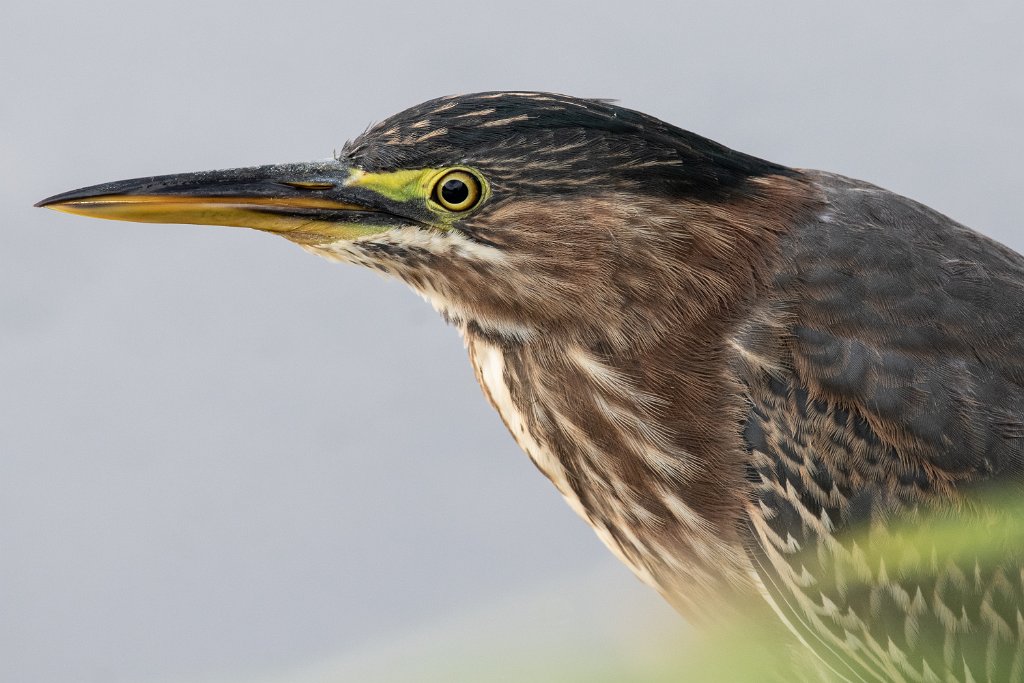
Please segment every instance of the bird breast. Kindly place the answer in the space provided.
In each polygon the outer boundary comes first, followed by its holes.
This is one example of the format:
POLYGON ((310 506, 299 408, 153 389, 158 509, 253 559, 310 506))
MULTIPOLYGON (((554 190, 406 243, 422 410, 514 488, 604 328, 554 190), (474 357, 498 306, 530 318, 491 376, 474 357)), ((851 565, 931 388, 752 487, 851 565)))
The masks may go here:
POLYGON ((658 590, 683 614, 700 620, 706 596, 741 587, 756 590, 756 578, 743 549, 727 540, 689 504, 679 484, 687 475, 687 455, 674 451, 655 424, 645 424, 643 410, 628 408, 627 401, 654 400, 628 383, 627 378, 581 349, 567 348, 536 359, 522 349, 507 349, 482 338, 466 335, 469 354, 482 389, 521 448, 604 543, 642 581, 658 590), (576 373, 573 381, 561 373, 576 373))

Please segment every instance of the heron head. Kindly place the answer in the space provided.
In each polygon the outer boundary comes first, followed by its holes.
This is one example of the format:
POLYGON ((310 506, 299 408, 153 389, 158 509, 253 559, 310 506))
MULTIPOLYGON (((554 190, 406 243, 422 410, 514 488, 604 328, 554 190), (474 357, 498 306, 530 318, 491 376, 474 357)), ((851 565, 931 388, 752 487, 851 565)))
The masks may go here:
POLYGON ((327 258, 366 266, 406 281, 449 319, 510 340, 563 331, 586 336, 599 324, 624 341, 638 324, 630 315, 646 312, 647 318, 713 310, 734 266, 771 235, 771 211, 777 212, 798 172, 739 153, 654 118, 607 102, 542 93, 493 92, 434 99, 388 118, 350 142, 331 160, 151 177, 103 184, 56 195, 38 204, 65 212, 118 220, 239 226, 275 233, 327 258), (689 280, 694 291, 678 291, 689 280), (761 211, 763 226, 751 217, 761 211))

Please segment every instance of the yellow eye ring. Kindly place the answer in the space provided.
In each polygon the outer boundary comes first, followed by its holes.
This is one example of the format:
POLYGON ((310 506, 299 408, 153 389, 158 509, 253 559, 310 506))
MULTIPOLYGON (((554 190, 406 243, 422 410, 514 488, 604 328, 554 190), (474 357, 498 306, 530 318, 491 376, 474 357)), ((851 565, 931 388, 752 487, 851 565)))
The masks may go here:
POLYGON ((433 200, 442 207, 452 212, 461 212, 473 208, 480 201, 482 194, 481 184, 478 178, 465 170, 452 170, 443 174, 435 181, 433 189, 433 200))

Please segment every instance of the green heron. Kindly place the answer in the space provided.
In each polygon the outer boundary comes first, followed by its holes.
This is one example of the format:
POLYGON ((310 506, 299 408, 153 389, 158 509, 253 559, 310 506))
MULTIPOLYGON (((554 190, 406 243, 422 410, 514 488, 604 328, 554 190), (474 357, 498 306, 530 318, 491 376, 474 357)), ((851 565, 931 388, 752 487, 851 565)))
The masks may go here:
POLYGON ((366 130, 331 160, 145 178, 99 185, 51 197, 38 205, 71 213, 129 221, 243 226, 278 234, 319 256, 369 267, 407 282, 461 332, 482 389, 519 445, 611 550, 682 613, 698 621, 766 608, 813 652, 827 677, 860 681, 1024 681, 1024 565, 1013 542, 994 557, 956 556, 934 540, 902 542, 899 529, 926 530, 938 519, 971 515, 988 521, 985 493, 997 485, 1019 491, 1024 455, 1024 257, 920 204, 870 184, 825 172, 791 168, 748 156, 649 116, 602 101, 531 92, 492 92, 436 99, 406 110, 366 130), (873 552, 884 536, 902 552, 895 561, 873 552))

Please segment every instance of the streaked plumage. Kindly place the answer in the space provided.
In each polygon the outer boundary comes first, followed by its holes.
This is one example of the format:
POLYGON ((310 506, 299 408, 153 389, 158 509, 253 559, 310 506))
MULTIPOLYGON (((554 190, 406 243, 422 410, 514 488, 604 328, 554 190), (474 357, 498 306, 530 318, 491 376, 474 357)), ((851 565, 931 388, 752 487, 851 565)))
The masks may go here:
POLYGON ((250 197, 249 212, 258 212, 261 229, 277 231, 318 255, 365 265, 406 281, 462 332, 483 390, 519 444, 618 557, 681 611, 698 620, 773 608, 831 677, 854 681, 1024 681, 1024 562, 1010 545, 995 560, 945 553, 927 534, 910 540, 897 568, 873 551, 912 523, 920 530, 951 515, 999 520, 987 494, 994 489, 1019 493, 1024 447, 1024 257, 903 196, 826 172, 796 170, 753 158, 629 109, 605 102, 542 93, 486 93, 427 101, 369 129, 346 146, 334 162, 112 183, 51 198, 49 205, 82 213, 99 213, 115 205, 103 197, 250 197), (440 210, 437 186, 428 186, 446 167, 479 174, 482 200, 464 213, 440 210), (251 198, 286 197, 288 204, 270 207, 251 198), (277 214, 289 229, 264 226, 277 214), (337 238, 336 223, 354 226, 337 238))

